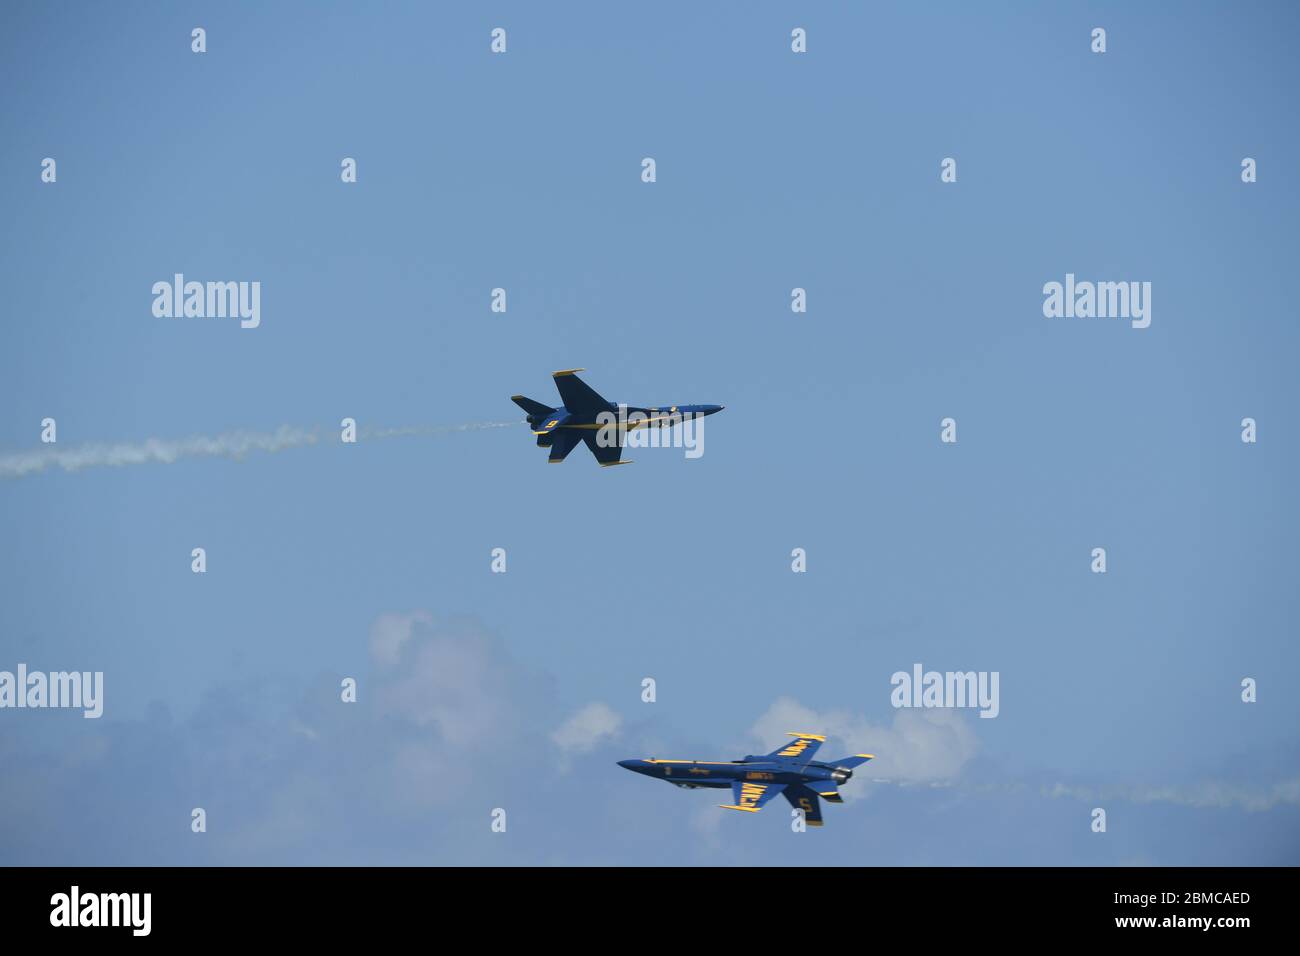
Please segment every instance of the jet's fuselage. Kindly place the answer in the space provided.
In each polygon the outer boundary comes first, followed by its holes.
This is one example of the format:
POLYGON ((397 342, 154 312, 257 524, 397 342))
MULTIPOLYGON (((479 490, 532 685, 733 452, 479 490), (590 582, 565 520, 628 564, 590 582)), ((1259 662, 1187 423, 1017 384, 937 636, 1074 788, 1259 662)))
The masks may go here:
POLYGON ((574 413, 562 405, 545 414, 528 417, 528 423, 535 434, 541 436, 563 429, 597 430, 615 424, 622 432, 644 427, 670 427, 689 419, 711 415, 723 410, 724 406, 703 404, 654 407, 634 407, 612 404, 598 412, 574 413), (606 414, 614 418, 605 418, 606 414))
POLYGON ((793 732, 787 735, 796 739, 765 755, 749 755, 735 761, 708 761, 649 758, 617 761, 621 767, 645 776, 658 778, 685 788, 730 788, 733 793, 733 802, 720 805, 723 809, 755 813, 778 795, 784 798, 805 826, 822 827, 822 802, 843 803, 838 787, 853 777, 853 768, 874 758, 872 754, 852 754, 831 762, 814 761, 813 757, 826 737, 820 734, 793 732))
POLYGON ((740 761, 720 762, 686 760, 634 759, 619 761, 619 765, 628 770, 683 786, 712 787, 729 787, 736 781, 787 784, 826 780, 841 783, 852 777, 852 771, 817 762, 800 763, 795 759, 774 760, 765 757, 753 756, 740 761))

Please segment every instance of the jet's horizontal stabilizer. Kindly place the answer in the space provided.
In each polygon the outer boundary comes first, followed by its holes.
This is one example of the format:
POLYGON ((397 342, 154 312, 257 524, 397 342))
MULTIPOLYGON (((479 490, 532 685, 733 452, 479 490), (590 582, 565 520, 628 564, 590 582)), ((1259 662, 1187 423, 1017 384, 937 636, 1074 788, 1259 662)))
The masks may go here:
POLYGON ((556 409, 521 395, 515 395, 511 397, 513 402, 523 409, 530 418, 539 417, 548 415, 556 409))
POLYGON ((833 766, 849 769, 854 768, 874 758, 873 754, 856 754, 832 762, 833 766))

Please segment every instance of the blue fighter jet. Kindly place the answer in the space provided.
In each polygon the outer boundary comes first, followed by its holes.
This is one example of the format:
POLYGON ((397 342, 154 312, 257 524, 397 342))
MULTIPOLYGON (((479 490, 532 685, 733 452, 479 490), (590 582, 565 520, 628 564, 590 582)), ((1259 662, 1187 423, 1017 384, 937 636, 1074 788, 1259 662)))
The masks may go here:
POLYGON ((807 826, 822 826, 821 799, 835 804, 844 802, 837 788, 852 777, 854 768, 873 758, 872 754, 857 754, 829 763, 816 762, 811 759, 826 737, 805 733, 789 733, 795 740, 766 755, 749 755, 738 761, 720 762, 650 758, 622 760, 619 766, 690 789, 701 788, 732 789, 734 803, 719 805, 725 809, 756 812, 778 794, 783 794, 792 807, 803 812, 807 826))
POLYGON ((526 412, 528 424, 537 438, 538 447, 550 448, 549 463, 560 463, 583 440, 602 467, 630 463, 620 459, 627 432, 640 427, 670 427, 686 420, 713 414, 724 409, 721 405, 676 405, 650 408, 619 405, 609 402, 576 376, 584 368, 555 371, 553 377, 563 405, 552 407, 520 395, 512 395, 512 400, 526 412))

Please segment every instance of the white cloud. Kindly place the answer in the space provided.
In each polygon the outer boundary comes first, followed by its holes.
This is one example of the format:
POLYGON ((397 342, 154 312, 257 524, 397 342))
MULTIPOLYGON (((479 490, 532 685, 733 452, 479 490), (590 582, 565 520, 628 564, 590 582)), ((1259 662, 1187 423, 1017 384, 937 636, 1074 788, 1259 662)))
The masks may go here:
POLYGON ((379 664, 390 667, 398 661, 402 648, 411 638, 414 626, 418 624, 432 625, 432 615, 427 611, 382 614, 371 627, 370 636, 370 650, 372 658, 379 664))
POLYGON ((375 668, 373 692, 379 714, 408 722, 419 728, 433 728, 442 742, 458 749, 476 748, 485 740, 503 739, 516 715, 511 704, 511 666, 506 655, 488 635, 475 629, 467 631, 451 626, 436 626, 429 612, 419 611, 403 614, 385 614, 371 628, 371 653, 375 668))
POLYGON ((590 704, 571 716, 550 735, 552 740, 564 753, 575 754, 588 752, 603 740, 617 736, 622 724, 622 718, 604 703, 597 702, 590 704))
MULTIPOLYGON (((861 715, 846 711, 817 712, 788 697, 777 699, 755 723, 751 732, 763 745, 763 752, 774 748, 788 732, 820 733, 829 737, 817 757, 829 759, 855 753, 874 753, 875 759, 857 771, 861 775, 884 778, 897 783, 931 783, 955 778, 978 750, 978 741, 968 721, 957 711, 944 709, 901 709, 896 711, 892 725, 887 727, 874 724, 861 715)), ((845 789, 846 799, 852 795, 850 787, 845 789)))

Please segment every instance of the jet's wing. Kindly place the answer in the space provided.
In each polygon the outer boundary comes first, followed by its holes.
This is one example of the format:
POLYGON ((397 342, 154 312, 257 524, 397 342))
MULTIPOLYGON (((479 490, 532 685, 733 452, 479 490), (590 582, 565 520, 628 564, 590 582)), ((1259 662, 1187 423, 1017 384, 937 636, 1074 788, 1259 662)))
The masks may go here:
POLYGON ((824 735, 800 733, 789 733, 788 735, 796 739, 772 752, 769 756, 775 758, 800 758, 801 762, 808 762, 826 739, 824 735))
POLYGON ((554 437, 550 445, 549 463, 558 463, 563 461, 581 439, 582 433, 575 430, 560 430, 554 433, 554 437))
POLYGON ((599 440, 599 436, 607 431, 614 432, 615 438, 621 442, 622 436, 612 430, 600 429, 583 433, 583 438, 591 452, 602 467, 630 463, 630 460, 624 461, 620 460, 622 449, 621 444, 602 446, 599 440))
POLYGON ((793 808, 803 811, 806 825, 820 827, 823 823, 819 794, 804 784, 792 784, 785 788, 784 795, 793 808))
POLYGON ((771 784, 748 781, 735 781, 733 785, 734 805, 720 805, 722 808, 752 812, 757 812, 770 800, 785 790, 786 784, 771 784))
POLYGON ((576 373, 584 369, 572 369, 553 372, 553 377, 564 407, 571 413, 583 416, 593 416, 602 411, 608 411, 612 408, 610 403, 577 377, 576 373))

